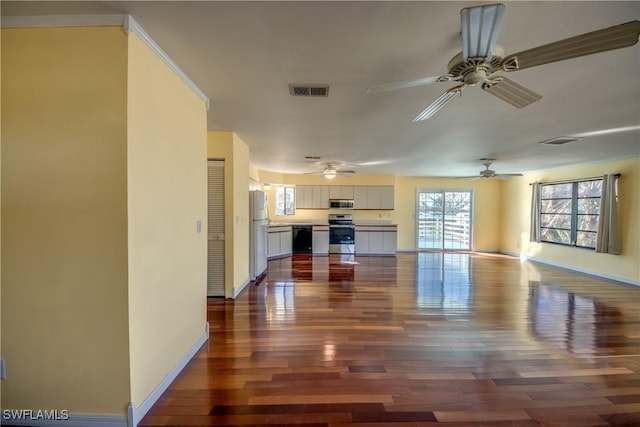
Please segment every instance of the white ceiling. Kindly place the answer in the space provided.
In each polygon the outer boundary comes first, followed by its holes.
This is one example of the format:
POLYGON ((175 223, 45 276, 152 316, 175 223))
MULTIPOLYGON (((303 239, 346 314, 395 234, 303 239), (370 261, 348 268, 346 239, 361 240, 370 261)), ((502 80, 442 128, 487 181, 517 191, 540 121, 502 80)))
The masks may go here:
MULTIPOLYGON (((480 2, 383 2, 379 1, 331 2, 244 2, 240 1, 63 3, 49 2, 14 3, 2 1, 2 15, 65 13, 129 13, 212 100, 207 122, 210 130, 233 130, 250 146, 251 162, 260 169, 288 173, 314 172, 322 168, 304 160, 305 155, 349 163, 349 168, 363 174, 390 174, 406 176, 447 176, 474 175, 482 168, 480 158, 497 158, 492 168, 499 173, 524 173, 567 166, 640 156, 640 45, 514 72, 508 76, 544 97, 521 111, 476 87, 470 87, 429 120, 413 124, 411 119, 454 83, 441 83, 367 96, 365 89, 370 85, 446 74, 448 61, 460 51, 460 9, 480 2), (303 98, 289 96, 289 83, 330 84, 328 98, 303 98), (633 126, 635 130, 593 136, 562 146, 538 145, 544 139, 633 126)), ((508 2, 498 42, 510 53, 640 18, 640 2, 525 2, 508 2)))

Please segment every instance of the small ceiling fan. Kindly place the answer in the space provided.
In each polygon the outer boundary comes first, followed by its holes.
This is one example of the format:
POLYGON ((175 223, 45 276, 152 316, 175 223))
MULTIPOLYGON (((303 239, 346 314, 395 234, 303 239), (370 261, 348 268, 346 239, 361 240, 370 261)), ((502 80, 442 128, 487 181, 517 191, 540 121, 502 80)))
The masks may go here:
POLYGON ((474 176, 460 177, 460 179, 469 179, 473 180, 484 179, 499 179, 503 180, 507 179, 511 177, 520 176, 524 176, 520 173, 510 174, 498 174, 493 170, 489 169, 493 162, 492 160, 488 160, 483 163, 485 169, 480 171, 478 176, 474 176))
POLYGON ((357 172, 354 170, 337 169, 334 164, 330 163, 325 163, 325 166, 323 170, 318 172, 313 172, 305 173, 305 175, 314 175, 312 174, 321 175, 327 179, 333 179, 338 176, 350 177, 357 172))
POLYGON ((517 108, 523 108, 543 97, 507 77, 493 75, 499 71, 511 72, 554 62, 631 46, 637 43, 640 32, 640 20, 631 21, 626 23, 580 35, 505 56, 505 49, 496 43, 506 6, 499 3, 465 8, 460 11, 461 23, 462 51, 448 62, 448 73, 444 75, 371 86, 367 89, 367 93, 376 93, 425 85, 434 83, 454 81, 460 84, 446 91, 414 118, 414 122, 425 120, 431 117, 448 103, 455 95, 460 94, 468 86, 481 85, 482 89, 517 108))

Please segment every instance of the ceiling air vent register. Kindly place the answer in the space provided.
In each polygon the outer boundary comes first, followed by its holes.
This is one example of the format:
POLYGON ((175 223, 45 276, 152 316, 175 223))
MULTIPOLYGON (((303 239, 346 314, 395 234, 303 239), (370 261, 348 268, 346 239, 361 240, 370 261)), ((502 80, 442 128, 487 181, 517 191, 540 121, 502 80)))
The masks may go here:
POLYGON ((329 85, 311 84, 289 84, 289 91, 291 96, 317 97, 328 97, 329 85))
POLYGON ((562 136, 539 142, 539 144, 554 145, 561 145, 569 143, 583 139, 584 138, 578 137, 562 136))

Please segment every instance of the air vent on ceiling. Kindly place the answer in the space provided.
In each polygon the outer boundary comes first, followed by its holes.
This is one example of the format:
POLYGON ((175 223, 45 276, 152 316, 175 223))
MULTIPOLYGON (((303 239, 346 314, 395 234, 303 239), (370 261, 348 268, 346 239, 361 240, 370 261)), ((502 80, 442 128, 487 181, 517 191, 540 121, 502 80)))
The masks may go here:
POLYGON ((305 156, 305 160, 310 161, 316 161, 321 159, 321 157, 319 156, 305 156))
POLYGON ((576 141, 583 139, 584 138, 578 137, 561 136, 540 142, 538 143, 540 144, 555 145, 561 145, 576 141))
POLYGON ((289 86, 290 96, 299 96, 322 97, 328 97, 329 85, 309 84, 290 84, 289 86))

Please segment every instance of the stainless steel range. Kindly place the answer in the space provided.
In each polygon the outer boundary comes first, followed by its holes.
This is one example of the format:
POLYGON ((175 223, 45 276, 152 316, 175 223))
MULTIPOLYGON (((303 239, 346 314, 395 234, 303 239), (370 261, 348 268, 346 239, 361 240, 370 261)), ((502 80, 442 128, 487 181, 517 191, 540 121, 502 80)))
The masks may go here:
POLYGON ((355 225, 353 225, 352 216, 351 214, 329 214, 328 220, 329 224, 329 254, 355 254, 355 225))

